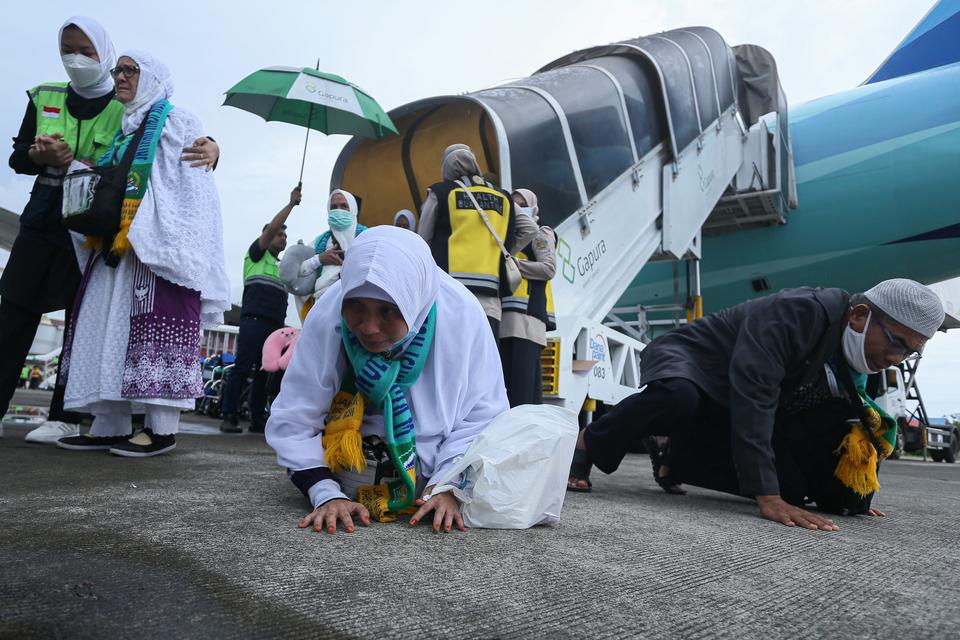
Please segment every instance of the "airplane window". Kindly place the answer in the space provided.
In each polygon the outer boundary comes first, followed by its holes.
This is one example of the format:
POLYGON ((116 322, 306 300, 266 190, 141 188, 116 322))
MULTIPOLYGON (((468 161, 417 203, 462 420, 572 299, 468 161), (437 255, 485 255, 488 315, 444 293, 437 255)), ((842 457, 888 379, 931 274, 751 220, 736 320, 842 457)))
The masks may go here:
POLYGON ((614 85, 607 76, 595 70, 577 66, 561 68, 523 80, 521 83, 540 87, 553 96, 560 105, 567 119, 576 151, 588 198, 592 198, 612 182, 632 165, 633 159, 621 109, 619 96, 614 85))
POLYGON ((638 155, 641 158, 663 141, 667 129, 662 97, 655 72, 649 65, 637 57, 619 56, 606 56, 591 60, 590 64, 600 66, 612 73, 619 82, 623 90, 638 155))
POLYGON ((554 111, 542 97, 530 91, 507 87, 485 90, 476 95, 497 113, 503 123, 510 148, 511 180, 513 188, 528 188, 537 193, 541 224, 556 226, 581 207, 581 201, 569 154, 559 121, 554 111))

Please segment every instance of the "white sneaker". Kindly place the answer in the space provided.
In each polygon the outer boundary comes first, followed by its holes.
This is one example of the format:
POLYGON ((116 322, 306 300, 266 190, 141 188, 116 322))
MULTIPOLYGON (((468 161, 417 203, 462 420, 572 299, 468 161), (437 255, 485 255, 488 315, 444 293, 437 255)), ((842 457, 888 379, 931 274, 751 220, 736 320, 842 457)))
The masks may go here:
POLYGON ((28 433, 24 439, 27 442, 55 444, 61 438, 79 435, 79 426, 75 424, 66 423, 58 421, 48 421, 28 433))

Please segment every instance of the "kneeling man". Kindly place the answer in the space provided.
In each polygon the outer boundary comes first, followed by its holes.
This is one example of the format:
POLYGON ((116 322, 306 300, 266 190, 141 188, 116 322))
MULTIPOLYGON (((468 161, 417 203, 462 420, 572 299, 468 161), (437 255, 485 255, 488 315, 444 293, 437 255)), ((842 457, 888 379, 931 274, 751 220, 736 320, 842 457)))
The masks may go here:
POLYGON ((943 324, 944 310, 936 293, 911 279, 892 279, 854 296, 840 289, 791 288, 726 309, 657 338, 642 352, 640 392, 622 401, 580 434, 568 486, 570 490, 588 491, 590 464, 609 474, 616 470, 629 447, 640 437, 667 436, 650 439, 655 480, 670 493, 683 493, 680 482, 755 498, 763 517, 787 525, 826 530, 839 528, 831 521, 802 508, 813 501, 821 511, 846 515, 884 515, 869 504, 879 486, 876 475, 879 462, 892 452, 897 425, 872 402, 865 390, 866 375, 920 356, 926 343, 943 324))

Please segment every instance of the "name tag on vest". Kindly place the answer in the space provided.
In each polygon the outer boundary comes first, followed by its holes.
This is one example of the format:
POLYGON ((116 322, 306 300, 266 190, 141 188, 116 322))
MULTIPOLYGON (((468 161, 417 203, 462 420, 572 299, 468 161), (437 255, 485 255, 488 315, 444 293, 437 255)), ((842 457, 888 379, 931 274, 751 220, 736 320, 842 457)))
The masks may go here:
POLYGON ((48 118, 59 118, 61 114, 61 109, 57 107, 45 106, 42 109, 42 116, 48 118))
MULTIPOLYGON (((504 207, 504 199, 497 195, 485 192, 473 193, 479 205, 486 211, 495 211, 502 215, 504 207)), ((460 209, 475 210, 474 205, 468 195, 461 190, 459 190, 455 193, 456 197, 456 208, 460 209)))

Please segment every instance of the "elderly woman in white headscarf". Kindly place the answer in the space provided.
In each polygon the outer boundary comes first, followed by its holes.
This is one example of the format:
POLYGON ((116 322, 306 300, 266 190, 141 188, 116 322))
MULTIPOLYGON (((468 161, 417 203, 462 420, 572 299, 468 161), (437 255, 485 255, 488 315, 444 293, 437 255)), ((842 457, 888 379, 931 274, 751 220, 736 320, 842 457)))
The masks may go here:
POLYGON ((295 296, 301 321, 305 320, 307 314, 314 304, 327 289, 339 279, 345 253, 359 234, 368 228, 358 223, 358 204, 354 195, 346 191, 337 189, 332 192, 328 201, 328 221, 329 229, 317 237, 314 242, 315 255, 301 263, 300 275, 304 276, 313 272, 317 275, 312 296, 295 296))
POLYGON ((124 104, 121 128, 100 164, 118 162, 130 145, 136 144, 122 208, 120 231, 113 238, 74 237, 84 277, 74 307, 75 325, 67 337, 62 365, 66 376, 65 407, 95 415, 90 434, 58 440, 60 447, 75 450, 109 449, 111 453, 131 457, 148 457, 174 449, 181 410, 193 408, 195 398, 202 393, 199 360, 199 341, 201 325, 221 323, 223 311, 230 308, 228 279, 225 270, 219 202, 212 174, 192 169, 180 161, 182 147, 200 135, 200 122, 193 114, 169 103, 173 88, 168 68, 159 60, 146 52, 131 51, 121 56, 112 72, 116 85, 117 99, 124 104), (131 413, 146 413, 146 428, 132 437, 131 413))
POLYGON ((409 522, 413 524, 434 511, 434 530, 464 528, 458 502, 449 492, 430 496, 427 501, 415 500, 433 485, 495 417, 508 409, 497 350, 481 306, 470 292, 437 267, 425 242, 396 227, 378 226, 361 235, 346 254, 340 280, 330 288, 307 319, 266 428, 266 441, 276 450, 280 466, 286 467, 293 482, 311 501, 315 509, 299 525, 333 533, 339 520, 348 532, 353 530, 353 516, 366 525, 372 516, 384 522, 413 506, 419 508, 409 522), (351 471, 364 472, 366 463, 360 442, 383 440, 397 478, 376 486, 347 487, 343 480, 351 471))

